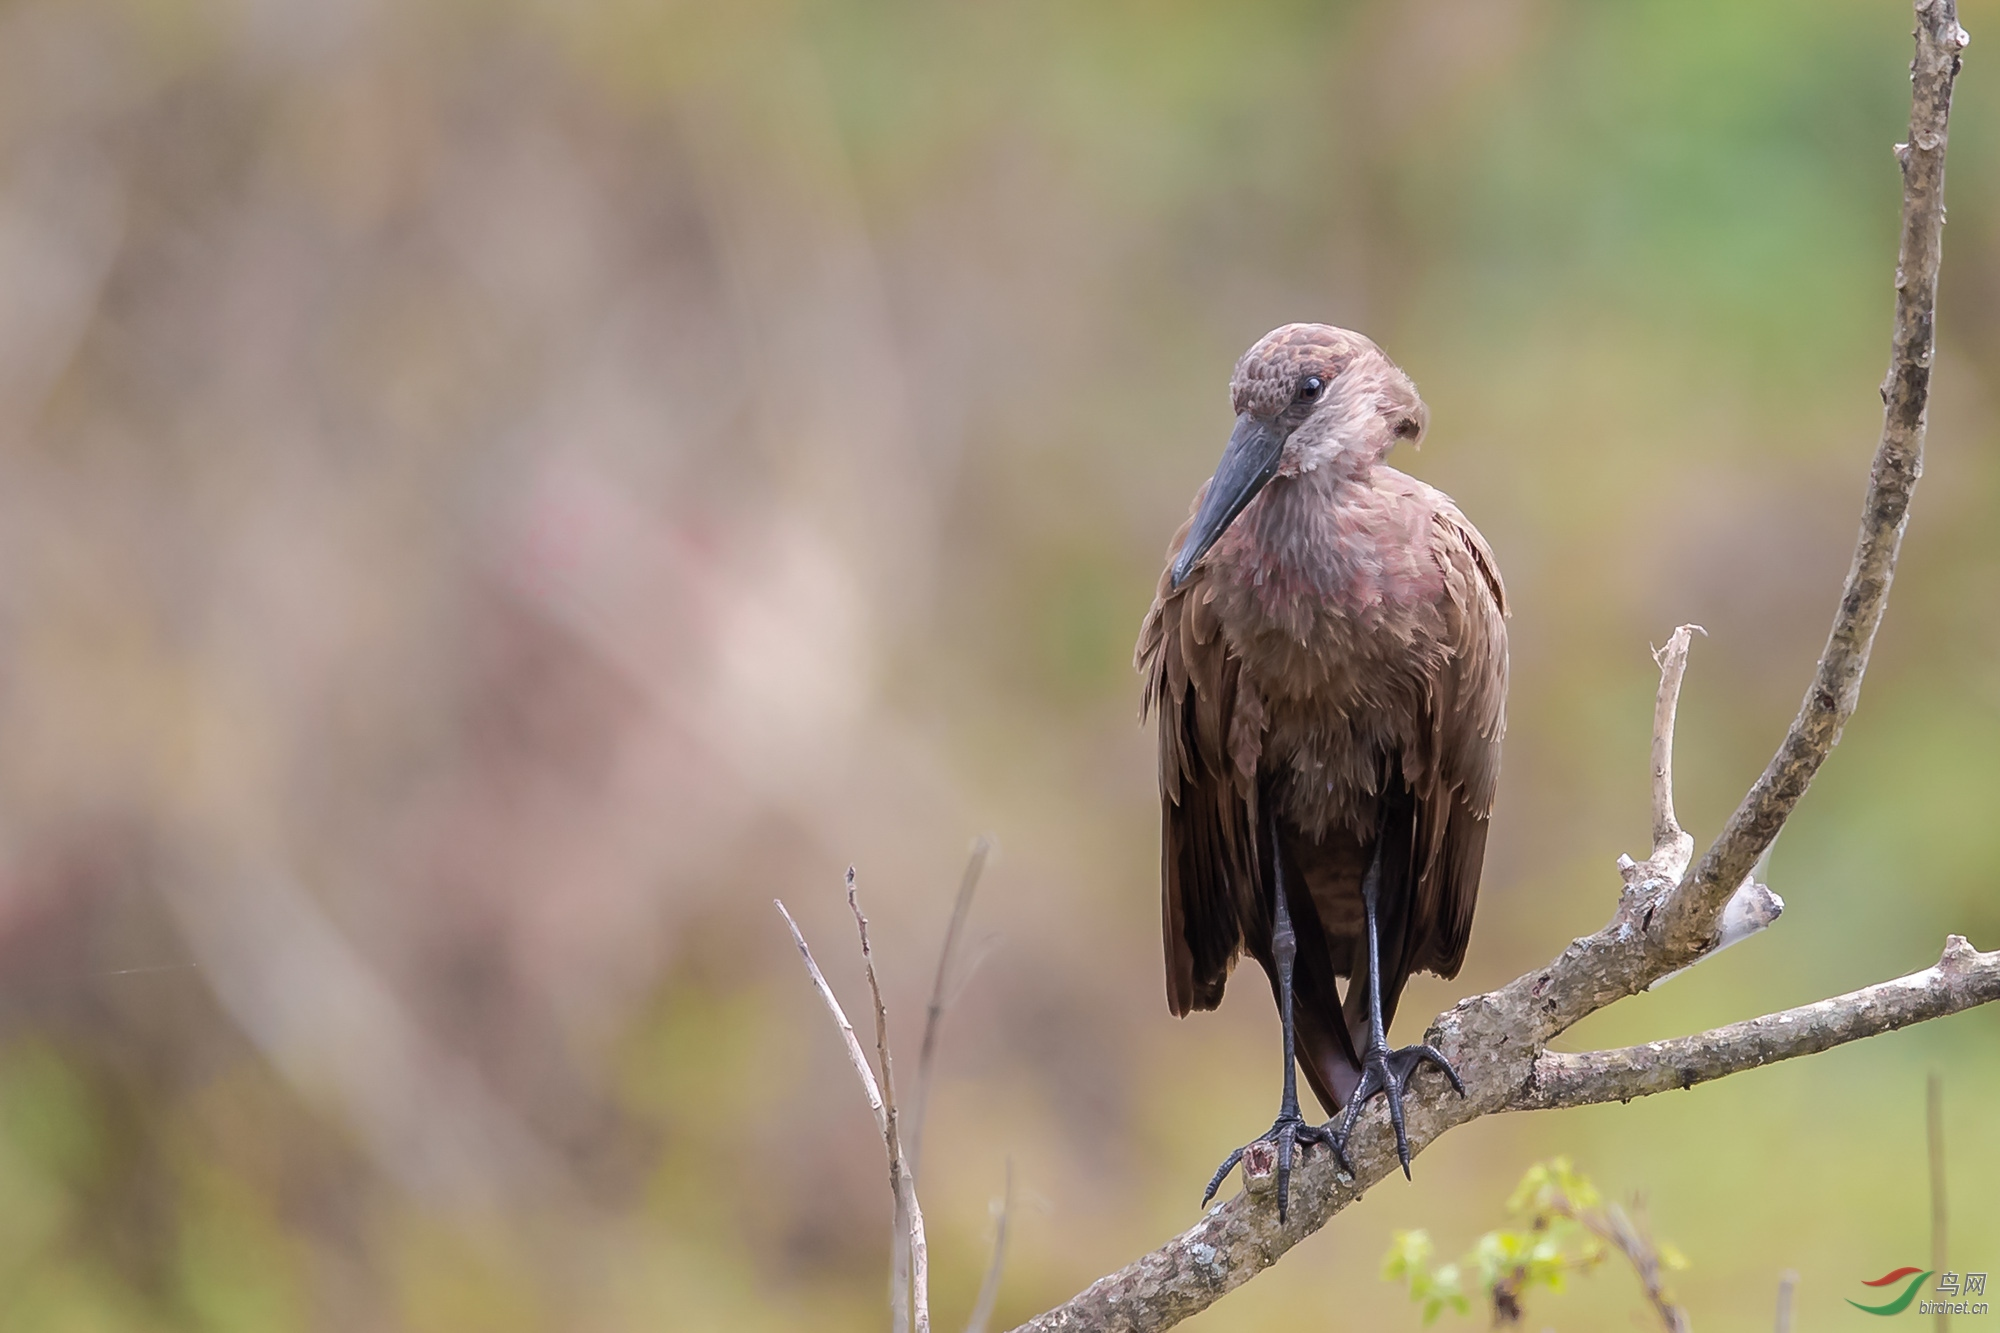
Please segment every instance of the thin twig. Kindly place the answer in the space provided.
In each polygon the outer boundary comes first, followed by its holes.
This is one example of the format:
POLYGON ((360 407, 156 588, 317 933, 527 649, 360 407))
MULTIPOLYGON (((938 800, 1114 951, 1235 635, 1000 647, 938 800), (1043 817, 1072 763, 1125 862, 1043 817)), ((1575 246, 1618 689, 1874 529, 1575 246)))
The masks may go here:
POLYGON ((876 1079, 854 1030, 816 963, 798 927, 780 899, 774 899, 774 904, 784 918, 805 964, 811 981, 833 1018, 845 1042, 852 1065, 861 1081, 880 1133, 887 1139, 888 1125, 885 1105, 876 1079))
MULTIPOLYGON (((976 886, 991 850, 992 840, 984 835, 976 840, 961 882, 941 948, 932 995, 928 1006, 914 1093, 901 1135, 908 1146, 907 1161, 913 1180, 920 1167, 922 1141, 941 1019, 951 997, 951 977, 958 943, 976 886)), ((894 1240, 892 1244, 891 1303, 893 1333, 906 1333, 909 1327, 910 1250, 906 1242, 907 1222, 899 1201, 894 1220, 894 1240)))
POLYGON ((1662 1262, 1645 1228, 1613 1203, 1600 1210, 1588 1210, 1571 1214, 1577 1221, 1623 1254, 1638 1276, 1645 1294, 1668 1333, 1687 1333, 1688 1323, 1685 1311, 1667 1298, 1662 1279, 1662 1262))
POLYGON ((1778 1292, 1775 1322, 1775 1333, 1794 1333, 1794 1302, 1798 1276, 1794 1270, 1786 1270, 1781 1276, 1778 1292))
POLYGON ((911 1296, 915 1333, 929 1333, 927 1246, 921 1212, 902 1148, 894 1090, 893 1066, 887 1031, 887 1013, 873 959, 868 933, 868 923, 859 906, 854 869, 849 866, 845 881, 847 900, 857 926, 864 969, 875 1008, 877 1047, 882 1079, 883 1131, 889 1162, 890 1184, 898 1218, 907 1224, 902 1237, 908 1248, 911 1296))
MULTIPOLYGON (((1947 1271, 1948 1240, 1947 1229, 1946 1177, 1942 1114, 1942 1075, 1934 1069, 1928 1076, 1926 1086, 1926 1118, 1931 1200, 1931 1257, 1935 1273, 1947 1271)), ((1936 1313, 1939 1333, 1948 1333, 1950 1319, 1949 1302, 1939 1301, 1936 1313)))
POLYGON ((866 920, 858 906, 854 866, 846 871, 845 884, 848 902, 857 924, 861 950, 875 1006, 878 1058, 884 1076, 886 1113, 884 1136, 889 1160, 892 1201, 892 1227, 890 1245, 889 1297, 892 1319, 892 1333, 908 1333, 911 1328, 912 1255, 910 1211, 904 1197, 898 1109, 895 1103, 886 1029, 886 1012, 874 972, 866 920))
MULTIPOLYGON (((1643 1221, 1643 1199, 1635 1199, 1632 1215, 1614 1203, 1597 1206, 1581 1206, 1561 1188, 1553 1188, 1546 1202, 1546 1216, 1567 1218, 1617 1251, 1628 1261, 1667 1333, 1688 1333, 1687 1314, 1667 1298, 1662 1277, 1663 1262, 1643 1221)), ((1511 1316, 1506 1322, 1520 1323, 1522 1312, 1517 1289, 1510 1292, 1502 1308, 1511 1316)), ((1588 1269, 1601 1255, 1570 1262, 1572 1267, 1588 1269)), ((1535 1225, 1539 1229, 1546 1219, 1538 1213, 1535 1225)), ((1496 1304, 1500 1304, 1500 1293, 1496 1288, 1496 1304)), ((1515 1271, 1525 1277, 1525 1267, 1515 1271)))
POLYGON ((962 876, 940 952, 927 1014, 908 1126, 909 1160, 913 1175, 920 1169, 922 1140, 941 1022, 949 1002, 953 965, 975 892, 994 845, 990 836, 983 835, 975 840, 962 876))
POLYGON ((1010 1155, 1006 1162, 1004 1194, 997 1219, 993 1251, 980 1288, 974 1309, 967 1323, 966 1333, 985 1333, 997 1303, 1005 1258, 1009 1227, 1014 1201, 1013 1163, 1010 1155))
POLYGON ((909 1218, 899 1190, 894 1199, 890 1245, 891 1256, 889 1297, 892 1320, 892 1333, 911 1333, 911 1248, 909 1244, 909 1218))

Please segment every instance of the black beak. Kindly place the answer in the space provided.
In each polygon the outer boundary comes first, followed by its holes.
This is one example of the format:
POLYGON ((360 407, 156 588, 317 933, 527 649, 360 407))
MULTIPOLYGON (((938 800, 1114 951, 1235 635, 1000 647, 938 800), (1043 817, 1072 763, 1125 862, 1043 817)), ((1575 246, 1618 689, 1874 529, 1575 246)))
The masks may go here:
POLYGON ((1272 422, 1262 421, 1246 413, 1239 416, 1215 473, 1209 483, 1198 512, 1171 570, 1172 585, 1178 587, 1193 567, 1275 474, 1287 435, 1272 422))

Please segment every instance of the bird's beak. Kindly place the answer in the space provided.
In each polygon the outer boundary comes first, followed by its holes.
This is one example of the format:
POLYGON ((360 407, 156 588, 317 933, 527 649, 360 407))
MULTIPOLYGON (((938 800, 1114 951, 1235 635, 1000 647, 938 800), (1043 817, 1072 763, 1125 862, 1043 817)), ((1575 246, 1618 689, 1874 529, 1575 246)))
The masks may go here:
POLYGON ((1286 436, 1273 422, 1263 421, 1247 413, 1240 415, 1181 550, 1171 569, 1172 584, 1177 588, 1197 562, 1276 473, 1286 436))

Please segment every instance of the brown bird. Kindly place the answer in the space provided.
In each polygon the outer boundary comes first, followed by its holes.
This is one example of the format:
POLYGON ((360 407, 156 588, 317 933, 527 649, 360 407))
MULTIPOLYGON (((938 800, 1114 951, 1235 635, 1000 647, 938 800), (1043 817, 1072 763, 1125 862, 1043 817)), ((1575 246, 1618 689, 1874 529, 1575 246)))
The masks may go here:
MULTIPOLYGON (((1146 703, 1158 717, 1163 828, 1163 918, 1168 1003, 1176 1016, 1217 1006, 1238 953, 1247 949, 1269 975, 1282 1019, 1285 1070, 1279 1118, 1261 1141, 1276 1148, 1282 1220, 1294 1151, 1325 1143, 1341 1161, 1357 1111, 1376 1093, 1387 1098, 1406 1177, 1410 1158, 1401 1097, 1419 1066, 1433 1064, 1464 1094, 1457 1071, 1427 1044, 1390 1050, 1385 1033, 1412 970, 1455 976, 1466 952, 1497 780, 1508 670, 1505 595, 1491 548, 1445 494, 1383 464, 1395 443, 1423 439, 1428 413, 1411 380, 1367 337, 1323 324, 1289 324, 1266 335, 1237 362, 1230 389, 1237 422, 1218 466, 1176 539, 1135 651, 1146 703), (1339 1125, 1308 1126, 1299 1114, 1296 1063, 1330 1116, 1346 1108, 1339 1125)), ((1204 1205, 1243 1153, 1238 1148, 1214 1174, 1204 1205)))

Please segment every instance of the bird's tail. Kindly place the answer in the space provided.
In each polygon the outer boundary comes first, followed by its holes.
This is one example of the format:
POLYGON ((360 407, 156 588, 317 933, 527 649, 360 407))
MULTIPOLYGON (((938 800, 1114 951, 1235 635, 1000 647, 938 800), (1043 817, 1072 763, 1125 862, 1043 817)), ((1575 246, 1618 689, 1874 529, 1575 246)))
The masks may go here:
POLYGON ((1329 1010, 1335 1021, 1325 1021, 1320 1010, 1300 1005, 1295 1012, 1295 1031, 1298 1061, 1313 1092, 1329 1116, 1336 1114, 1345 1104, 1358 1084, 1361 1070, 1356 1048, 1344 1023, 1340 1022, 1338 1009, 1329 1010))
MULTIPOLYGON (((1386 1034, 1410 971, 1409 918, 1415 892, 1417 816, 1414 794, 1401 781, 1385 780, 1377 834, 1379 847, 1368 848, 1367 860, 1380 856, 1380 878, 1377 891, 1377 954, 1381 969, 1380 977, 1383 1025, 1386 1034)), ((1342 1007, 1352 1050, 1366 1050, 1370 1034, 1369 990, 1371 981, 1366 935, 1356 938, 1342 1007)))
MULTIPOLYGON (((1296 1008, 1296 1032, 1299 1061, 1314 1092, 1330 1115, 1346 1105, 1361 1077, 1360 1053, 1369 1041, 1369 964, 1366 938, 1357 931, 1349 959, 1313 959, 1320 966, 1301 966, 1296 1008), (1334 971, 1348 976, 1344 999, 1336 995, 1331 981, 1334 971)), ((1385 797, 1377 835, 1382 845, 1381 879, 1378 886, 1377 951, 1382 967, 1383 1020, 1386 1031, 1409 973, 1408 920, 1414 870, 1415 803, 1407 788, 1396 782, 1385 797)), ((1373 858, 1376 849, 1370 845, 1361 858, 1364 864, 1373 858)))

